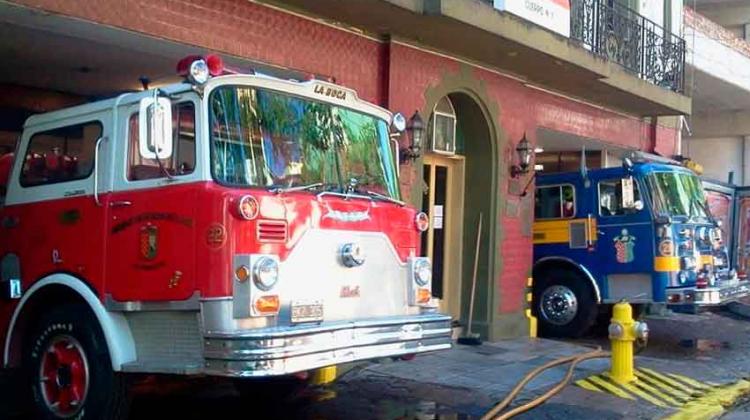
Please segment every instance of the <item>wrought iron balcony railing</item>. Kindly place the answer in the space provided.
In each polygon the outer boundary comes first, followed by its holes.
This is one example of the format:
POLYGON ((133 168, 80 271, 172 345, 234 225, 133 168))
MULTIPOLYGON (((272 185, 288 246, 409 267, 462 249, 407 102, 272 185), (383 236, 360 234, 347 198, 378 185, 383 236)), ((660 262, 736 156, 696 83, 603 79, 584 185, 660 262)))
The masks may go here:
POLYGON ((611 0, 571 0, 571 38, 578 41, 591 52, 621 65, 641 78, 662 87, 680 93, 684 91, 685 41, 679 37, 667 32, 660 26, 634 11, 622 6, 611 0))

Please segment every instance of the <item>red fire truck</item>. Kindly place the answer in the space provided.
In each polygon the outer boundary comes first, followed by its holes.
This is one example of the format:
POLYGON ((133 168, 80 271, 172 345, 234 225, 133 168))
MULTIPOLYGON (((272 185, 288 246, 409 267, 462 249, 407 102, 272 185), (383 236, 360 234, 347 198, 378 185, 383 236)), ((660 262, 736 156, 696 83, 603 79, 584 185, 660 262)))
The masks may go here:
POLYGON ((127 373, 160 373, 221 376, 247 379, 288 375, 345 362, 407 355, 450 348, 450 317, 438 314, 431 293, 431 263, 419 255, 419 234, 427 228, 428 218, 400 201, 396 131, 404 130, 404 118, 359 99, 354 91, 322 80, 292 81, 253 74, 228 74, 216 56, 183 59, 178 67, 186 82, 29 117, 14 156, 0 158, 0 333, 4 367, 18 369, 31 393, 38 418, 113 418, 126 406, 127 373))

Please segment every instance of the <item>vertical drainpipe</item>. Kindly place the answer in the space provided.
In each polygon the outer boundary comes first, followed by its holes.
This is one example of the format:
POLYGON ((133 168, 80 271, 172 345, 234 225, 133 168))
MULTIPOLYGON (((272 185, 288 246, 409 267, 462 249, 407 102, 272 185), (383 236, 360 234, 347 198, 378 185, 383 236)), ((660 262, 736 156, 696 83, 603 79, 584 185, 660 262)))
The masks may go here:
POLYGON ((391 39, 390 35, 386 35, 383 40, 380 61, 381 71, 379 72, 380 76, 379 84, 381 104, 380 105, 386 109, 390 109, 390 73, 391 39))
POLYGON ((649 137, 650 143, 648 153, 656 153, 657 139, 657 128, 658 116, 652 116, 651 118, 649 130, 649 137))

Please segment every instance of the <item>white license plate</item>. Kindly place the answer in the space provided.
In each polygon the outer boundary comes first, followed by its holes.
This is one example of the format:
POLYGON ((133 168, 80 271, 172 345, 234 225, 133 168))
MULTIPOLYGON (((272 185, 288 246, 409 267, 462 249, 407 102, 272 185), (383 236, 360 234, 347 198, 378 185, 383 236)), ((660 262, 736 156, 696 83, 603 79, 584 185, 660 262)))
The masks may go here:
POLYGON ((323 304, 319 301, 308 302, 292 302, 291 307, 291 320, 293 323, 308 322, 317 322, 323 320, 323 304))

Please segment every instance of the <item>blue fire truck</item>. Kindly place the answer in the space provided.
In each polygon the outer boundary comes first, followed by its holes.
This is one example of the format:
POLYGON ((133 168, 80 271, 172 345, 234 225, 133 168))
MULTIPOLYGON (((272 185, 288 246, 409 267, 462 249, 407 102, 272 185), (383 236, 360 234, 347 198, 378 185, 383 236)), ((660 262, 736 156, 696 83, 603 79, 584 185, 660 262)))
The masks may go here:
POLYGON ((662 303, 683 309, 718 305, 750 294, 750 283, 740 277, 730 268, 729 255, 723 241, 719 222, 710 214, 700 179, 690 170, 673 160, 646 158, 641 155, 626 159, 621 167, 537 175, 535 201, 533 291, 533 312, 539 319, 540 333, 547 336, 577 337, 586 332, 599 316, 606 315, 612 304, 624 299, 637 304, 662 303))

